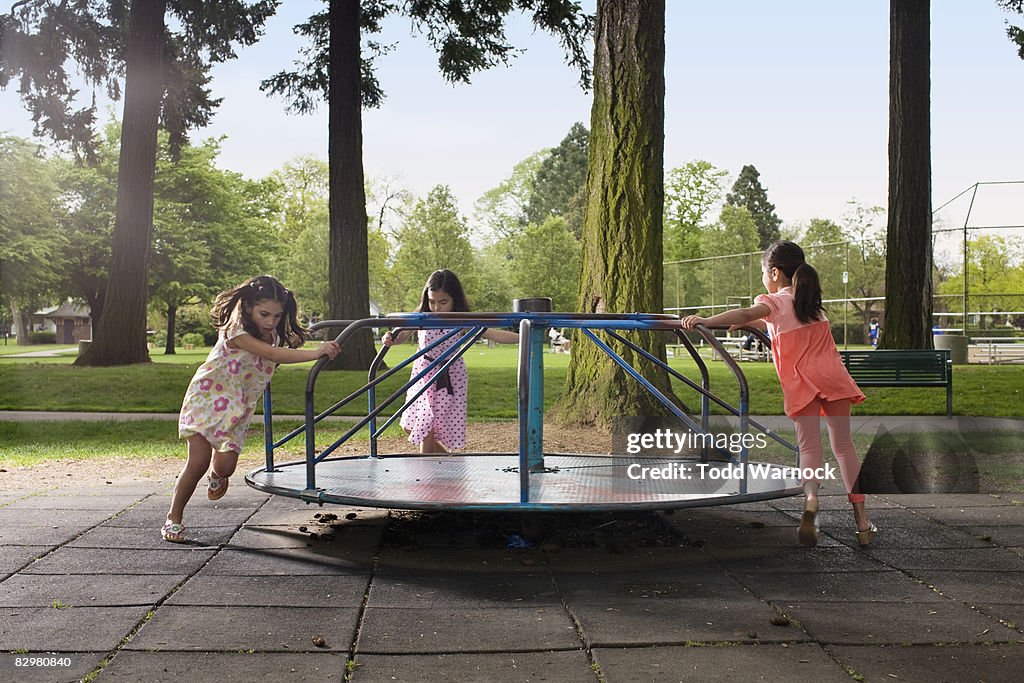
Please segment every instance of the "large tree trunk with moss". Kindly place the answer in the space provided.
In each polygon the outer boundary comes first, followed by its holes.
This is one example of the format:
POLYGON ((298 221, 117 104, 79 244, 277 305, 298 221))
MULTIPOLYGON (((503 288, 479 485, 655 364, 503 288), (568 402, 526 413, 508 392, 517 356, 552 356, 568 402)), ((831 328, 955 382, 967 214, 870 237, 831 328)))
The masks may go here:
MULTIPOLYGON (((369 317, 367 222, 362 153, 361 118, 359 0, 330 0, 329 87, 329 217, 330 229, 328 303, 331 319, 358 319, 369 317)), ((338 357, 328 365, 328 369, 367 369, 375 354, 371 332, 365 329, 346 343, 338 357)), ((328 334, 337 335, 341 330, 331 330, 328 334)))
POLYGON ((132 0, 125 57, 125 98, 118 175, 118 187, 111 270, 104 299, 103 313, 93 331, 93 341, 88 350, 75 361, 76 365, 106 366, 150 362, 146 341, 148 265, 152 229, 158 119, 163 85, 164 23, 166 0, 132 0))
MULTIPOLYGON (((661 312, 663 303, 663 193, 665 13, 663 0, 599 0, 595 43, 594 94, 590 128, 587 194, 582 241, 579 311, 596 313, 661 312)), ((637 383, 590 342, 579 336, 575 337, 566 390, 555 411, 562 422, 608 424, 616 416, 641 416, 663 414, 664 408, 637 383)), ((610 345, 663 391, 668 391, 667 375, 647 361, 639 362, 634 352, 614 341, 610 345)), ((629 335, 658 358, 665 358, 664 339, 653 333, 638 333, 629 335)))
POLYGON ((890 0, 890 104, 889 127, 889 197, 887 234, 885 318, 879 348, 900 349, 932 349, 932 264, 930 142, 930 75, 929 2, 918 0, 890 0))

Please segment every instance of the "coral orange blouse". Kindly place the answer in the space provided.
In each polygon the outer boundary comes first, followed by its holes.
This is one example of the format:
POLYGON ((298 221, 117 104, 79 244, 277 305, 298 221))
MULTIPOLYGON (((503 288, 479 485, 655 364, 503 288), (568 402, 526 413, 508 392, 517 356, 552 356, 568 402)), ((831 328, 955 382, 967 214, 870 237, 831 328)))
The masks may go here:
POLYGON ((791 417, 798 415, 816 398, 831 401, 847 399, 856 404, 864 401, 865 397, 846 369, 836 347, 827 318, 803 324, 795 316, 792 287, 784 287, 775 293, 756 296, 755 303, 769 306, 770 313, 765 317, 772 343, 771 350, 784 396, 784 412, 791 417))

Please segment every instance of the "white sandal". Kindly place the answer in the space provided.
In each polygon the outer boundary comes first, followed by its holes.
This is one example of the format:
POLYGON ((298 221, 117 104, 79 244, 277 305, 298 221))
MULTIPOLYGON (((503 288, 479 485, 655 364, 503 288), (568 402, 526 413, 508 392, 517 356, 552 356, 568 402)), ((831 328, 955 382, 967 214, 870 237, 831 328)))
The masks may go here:
POLYGON ((207 494, 209 500, 218 500, 224 496, 228 487, 229 481, 229 477, 221 477, 211 471, 209 478, 209 482, 207 494))

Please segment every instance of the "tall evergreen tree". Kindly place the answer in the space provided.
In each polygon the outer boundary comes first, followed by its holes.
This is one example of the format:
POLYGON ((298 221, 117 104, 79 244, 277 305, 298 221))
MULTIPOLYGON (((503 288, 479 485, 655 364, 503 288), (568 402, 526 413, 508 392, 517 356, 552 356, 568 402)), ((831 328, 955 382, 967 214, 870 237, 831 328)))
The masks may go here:
POLYGON ((759 247, 763 249, 780 238, 779 227, 782 221, 775 215, 775 206, 768 199, 766 190, 761 184, 758 170, 752 165, 744 165, 733 186, 732 191, 726 197, 726 203, 735 206, 741 206, 747 208, 754 220, 757 227, 760 243, 759 247))
MULTIPOLYGON (((557 36, 565 47, 569 62, 581 70, 581 82, 589 83, 589 61, 584 49, 593 21, 573 0, 427 0, 400 4, 383 0, 328 0, 328 8, 297 28, 297 32, 312 38, 313 46, 304 52, 306 59, 297 72, 281 72, 264 82, 262 89, 288 97, 293 111, 311 111, 322 97, 329 102, 329 158, 331 182, 329 315, 337 320, 366 317, 369 307, 366 204, 362 158, 361 106, 378 107, 385 97, 373 71, 373 59, 391 48, 369 39, 362 51, 361 38, 379 33, 384 17, 401 10, 412 19, 414 30, 427 36, 439 53, 439 69, 448 81, 468 83, 472 73, 508 61, 515 51, 505 38, 505 18, 514 9, 532 12, 534 25, 557 36)), ((374 354, 369 332, 350 343, 328 367, 336 369, 361 369, 367 367, 374 354)))
POLYGON ((564 217, 569 228, 578 238, 582 229, 582 208, 587 176, 587 152, 589 132, 582 123, 577 122, 557 147, 544 159, 536 175, 526 212, 528 222, 539 225, 549 218, 564 217))
POLYGON ((0 19, 0 88, 16 79, 21 97, 34 117, 37 132, 70 142, 76 151, 90 157, 96 105, 74 110, 76 90, 70 84, 65 65, 73 62, 90 86, 103 88, 113 98, 121 95, 120 77, 124 75, 124 106, 111 272, 104 301, 104 314, 93 328, 94 344, 75 362, 82 365, 111 365, 147 362, 146 325, 148 261, 153 224, 153 192, 158 125, 167 128, 173 146, 180 147, 189 128, 205 126, 219 101, 212 99, 208 88, 210 64, 234 58, 233 43, 246 45, 255 42, 263 24, 276 8, 277 0, 201 2, 185 0, 116 0, 67 3, 22 0, 0 19))
POLYGON ((918 0, 890 0, 889 161, 889 182, 887 239, 885 320, 879 344, 880 348, 901 349, 932 348, 932 272, 933 260, 931 214, 930 117, 930 2, 918 0))
MULTIPOLYGON (((581 252, 581 275, 578 310, 591 313, 629 313, 637 311, 660 311, 662 307, 665 9, 664 0, 598 0, 595 46, 595 87, 591 117, 587 193, 581 252)), ((557 407, 562 421, 608 423, 614 415, 659 415, 663 409, 652 396, 593 344, 578 344, 573 347, 565 391, 557 407)), ((667 375, 620 343, 611 346, 664 392, 669 391, 667 375)), ((665 359, 664 343, 654 333, 639 333, 633 338, 653 355, 665 359)))

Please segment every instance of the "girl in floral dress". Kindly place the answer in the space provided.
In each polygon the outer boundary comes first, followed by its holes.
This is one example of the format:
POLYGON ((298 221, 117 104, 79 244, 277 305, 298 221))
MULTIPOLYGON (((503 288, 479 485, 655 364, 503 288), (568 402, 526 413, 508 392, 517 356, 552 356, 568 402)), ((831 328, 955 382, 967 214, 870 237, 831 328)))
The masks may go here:
POLYGON ((300 349, 309 335, 297 320, 297 305, 294 295, 271 276, 258 276, 217 295, 211 314, 215 325, 220 331, 217 343, 195 374, 186 392, 179 418, 179 437, 187 439, 188 453, 187 461, 176 482, 169 512, 160 533, 166 542, 184 542, 183 511, 200 480, 210 468, 207 496, 214 501, 224 495, 244 443, 245 433, 260 398, 279 364, 311 361, 323 356, 333 358, 340 352, 337 343, 331 340, 310 351, 300 349))
MULTIPOLYGON (((687 316, 681 320, 683 329, 691 329, 696 325, 729 325, 731 329, 754 323, 767 328, 772 342, 772 355, 783 393, 785 413, 794 421, 799 448, 801 469, 818 470, 823 464, 820 417, 825 416, 832 450, 836 457, 853 511, 857 541, 862 546, 869 545, 879 530, 868 519, 858 479, 860 464, 854 449, 850 426, 851 404, 864 402, 865 397, 847 371, 837 350, 828 320, 823 314, 822 293, 818 273, 806 262, 803 250, 792 241, 779 241, 771 243, 762 256, 762 282, 768 293, 757 296, 752 307, 732 310, 709 317, 687 316)), ((819 507, 818 492, 820 480, 808 479, 803 482, 805 505, 798 531, 798 539, 802 545, 815 546, 819 538, 817 515, 819 507)))
MULTIPOLYGON (((408 396, 412 397, 426 384, 431 386, 403 413, 400 424, 409 434, 409 441, 419 444, 420 453, 441 453, 464 448, 466 436, 467 395, 468 379, 464 360, 460 357, 443 372, 432 371, 409 389, 408 396)), ((460 281, 452 271, 444 269, 433 272, 424 286, 417 312, 468 312, 470 308, 460 281)), ((428 355, 421 356, 412 365, 412 376, 421 373, 434 359, 460 341, 460 336, 456 335, 439 345, 428 355)), ((418 346, 422 350, 452 330, 430 329, 418 332, 418 346)), ((487 329, 482 337, 500 343, 518 343, 519 335, 513 332, 487 329)), ((411 332, 393 333, 389 331, 382 336, 382 342, 387 346, 403 342, 411 332)))

